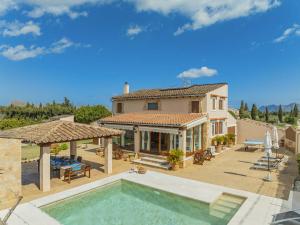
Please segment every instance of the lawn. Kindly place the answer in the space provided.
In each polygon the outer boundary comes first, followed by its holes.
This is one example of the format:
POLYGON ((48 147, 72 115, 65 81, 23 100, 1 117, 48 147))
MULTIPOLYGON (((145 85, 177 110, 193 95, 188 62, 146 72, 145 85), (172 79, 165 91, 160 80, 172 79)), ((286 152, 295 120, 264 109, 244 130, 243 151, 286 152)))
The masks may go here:
MULTIPOLYGON (((29 144, 27 145, 22 145, 22 151, 21 156, 22 160, 30 160, 34 159, 39 158, 40 152, 40 147, 34 144, 29 144)), ((92 143, 92 140, 80 140, 82 141, 77 141, 77 145, 86 144, 92 143)), ((68 143, 67 143, 68 145, 70 144, 68 143)))

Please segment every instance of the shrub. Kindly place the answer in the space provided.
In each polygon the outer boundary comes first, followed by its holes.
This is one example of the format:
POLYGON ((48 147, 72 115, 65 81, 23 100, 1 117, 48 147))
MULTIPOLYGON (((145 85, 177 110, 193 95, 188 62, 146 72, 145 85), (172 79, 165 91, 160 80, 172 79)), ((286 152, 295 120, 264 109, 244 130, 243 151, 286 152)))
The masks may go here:
POLYGON ((173 149, 175 150, 171 150, 169 154, 167 159, 169 163, 176 165, 177 164, 181 161, 182 156, 184 155, 183 151, 178 149, 173 149))
POLYGON ((68 144, 64 143, 59 146, 60 150, 67 150, 68 148, 68 144))

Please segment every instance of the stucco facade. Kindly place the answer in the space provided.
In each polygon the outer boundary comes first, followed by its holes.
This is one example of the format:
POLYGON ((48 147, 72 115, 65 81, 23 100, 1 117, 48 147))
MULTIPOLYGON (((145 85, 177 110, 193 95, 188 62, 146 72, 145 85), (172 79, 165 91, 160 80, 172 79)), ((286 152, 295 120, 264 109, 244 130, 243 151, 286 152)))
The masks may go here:
POLYGON ((228 115, 228 86, 229 85, 225 84, 220 87, 215 89, 200 96, 194 97, 196 96, 182 97, 183 96, 169 97, 143 98, 139 99, 113 99, 112 106, 112 110, 114 115, 130 113, 172 113, 185 114, 192 113, 192 101, 199 101, 199 113, 207 114, 209 125, 207 129, 207 135, 209 139, 213 138, 215 136, 220 135, 227 134, 228 130, 228 127, 236 127, 236 120, 230 115, 228 115), (148 103, 157 103, 158 107, 157 110, 149 110, 147 107, 148 103), (117 106, 121 104, 122 110, 117 106))

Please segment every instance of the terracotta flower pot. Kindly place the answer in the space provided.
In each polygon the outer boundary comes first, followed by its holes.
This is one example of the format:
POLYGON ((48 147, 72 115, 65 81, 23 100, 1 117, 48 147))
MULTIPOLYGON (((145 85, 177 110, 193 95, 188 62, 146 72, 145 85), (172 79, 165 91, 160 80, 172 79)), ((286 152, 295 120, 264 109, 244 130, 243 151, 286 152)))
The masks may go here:
POLYGON ((171 164, 171 167, 173 171, 175 171, 179 169, 179 165, 177 164, 171 164))
POLYGON ((218 145, 216 148, 216 152, 219 153, 221 153, 222 149, 222 145, 218 145))

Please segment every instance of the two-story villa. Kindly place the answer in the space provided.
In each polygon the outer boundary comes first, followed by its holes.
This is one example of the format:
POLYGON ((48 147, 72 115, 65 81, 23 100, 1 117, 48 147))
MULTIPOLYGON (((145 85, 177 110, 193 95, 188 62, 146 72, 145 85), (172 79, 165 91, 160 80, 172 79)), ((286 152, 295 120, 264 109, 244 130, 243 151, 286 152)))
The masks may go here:
POLYGON ((125 134, 121 137, 120 144, 123 148, 137 152, 145 152, 155 154, 161 154, 172 149, 182 149, 186 156, 192 155, 194 151, 207 148, 211 143, 211 139, 215 136, 225 134, 229 132, 236 133, 236 124, 234 119, 228 112, 228 84, 224 83, 197 85, 193 85, 188 87, 161 89, 152 89, 140 90, 133 92, 129 92, 129 84, 125 82, 123 95, 112 97, 112 108, 113 116, 100 120, 100 124, 106 127, 114 128, 124 130, 125 134))

